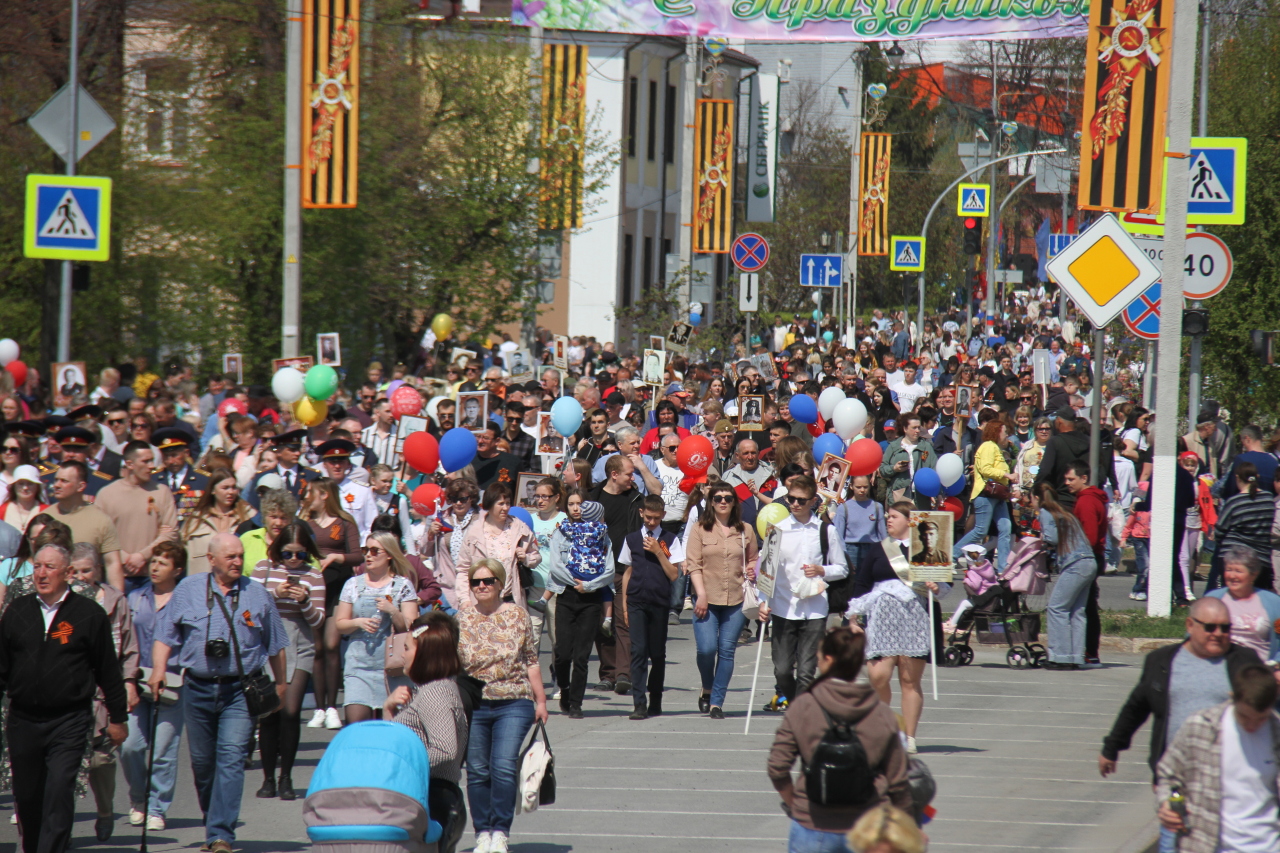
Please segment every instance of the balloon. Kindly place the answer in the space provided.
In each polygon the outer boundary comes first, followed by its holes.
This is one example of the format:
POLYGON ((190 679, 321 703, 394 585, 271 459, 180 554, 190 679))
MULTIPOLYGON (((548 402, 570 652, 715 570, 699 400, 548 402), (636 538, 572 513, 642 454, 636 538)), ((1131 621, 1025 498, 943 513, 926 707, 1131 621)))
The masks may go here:
POLYGON ((561 397, 555 401, 550 410, 552 425, 561 436, 572 437, 581 426, 583 419, 583 410, 581 404, 572 397, 561 397))
POLYGON ((859 399, 848 398, 838 403, 833 412, 831 419, 839 436, 845 440, 849 440, 862 431, 867 421, 867 411, 863 403, 859 399))
POLYGON ((418 391, 409 385, 402 385, 391 392, 389 399, 392 414, 397 420, 404 415, 414 416, 419 415, 423 403, 422 398, 418 391))
POLYGON ((317 400, 310 397, 304 397, 293 404, 294 417, 297 421, 308 427, 313 427, 324 421, 328 414, 328 405, 322 400, 317 400))
POLYGON ((694 326, 699 326, 702 320, 702 315, 695 313, 689 314, 689 323, 694 326))
POLYGON ((942 507, 942 511, 950 512, 954 518, 958 519, 962 516, 964 511, 962 503, 954 497, 948 497, 943 502, 942 507))
POLYGON ((927 497, 936 497, 942 490, 941 482, 936 471, 929 468, 919 468, 914 476, 913 485, 916 492, 927 497))
POLYGON ((24 362, 16 360, 8 363, 5 368, 13 378, 15 387, 23 385, 27 377, 27 367, 24 362))
POLYGON ((811 299, 815 304, 820 306, 822 301, 823 297, 821 290, 816 290, 811 294, 811 299))
POLYGON ((812 318, 816 321, 822 321, 824 314, 820 309, 815 309, 812 313, 812 318))
POLYGON ((431 323, 431 328, 437 339, 443 340, 449 337, 454 327, 454 320, 449 314, 443 313, 438 313, 433 319, 431 323))
POLYGON ((477 445, 474 434, 464 428, 453 428, 446 432, 439 441, 439 451, 440 461, 446 472, 454 472, 470 464, 476 455, 477 445))
POLYGON ((812 453, 814 460, 820 464, 825 455, 829 453, 838 457, 842 456, 844 449, 844 443, 835 433, 824 433, 813 440, 812 453))
POLYGON ((699 476, 687 476, 682 479, 679 485, 680 490, 686 494, 690 494, 697 485, 707 482, 707 477, 705 473, 699 476))
POLYGON ((816 401, 806 394, 797 394, 791 398, 789 406, 791 415, 796 421, 807 424, 812 424, 816 422, 818 414, 818 407, 816 401))
POLYGON ((226 398, 218 405, 218 414, 224 418, 233 412, 242 415, 248 414, 248 407, 246 402, 235 398, 226 398))
POLYGON ((421 516, 428 516, 434 513, 443 490, 436 483, 423 483, 414 490, 411 496, 411 503, 413 510, 421 516))
POLYGON ((20 352, 19 345, 13 340, 9 338, 0 339, 0 366, 6 366, 19 358, 20 352))
POLYGON ((868 476, 877 471, 883 459, 883 451, 877 442, 869 440, 859 440, 851 442, 845 451, 844 456, 850 463, 849 476, 868 476))
POLYGON ((519 506, 512 506, 509 510, 509 516, 520 520, 533 531, 533 521, 532 516, 526 508, 519 506))
POLYGON ((962 477, 954 483, 946 487, 946 493, 950 496, 954 497, 960 495, 965 489, 967 485, 965 479, 962 477))
POLYGON ((788 509, 779 501, 767 505, 759 510, 756 520, 756 527, 761 537, 765 537, 769 526, 778 524, 789 515, 788 509))
POLYGON ((941 456, 935 465, 935 469, 943 486, 948 488, 958 481, 963 479, 964 473, 964 464, 961 458, 952 452, 941 456))
POLYGON ((272 378, 272 390, 275 397, 283 404, 292 404, 302 399, 305 394, 305 378, 302 372, 292 367, 284 367, 277 371, 272 378))
POLYGON ((425 431, 420 431, 409 434, 404 441, 403 452, 403 457, 410 466, 421 473, 429 475, 435 472, 439 464, 440 458, 440 450, 439 445, 434 437, 425 431))
POLYGON ((818 408, 820 413, 824 419, 830 420, 837 405, 847 397, 845 393, 839 386, 833 386, 823 390, 818 397, 818 408))
POLYGON ((308 370, 305 376, 305 388, 307 396, 317 400, 328 400, 337 391, 339 382, 336 371, 330 365, 315 365, 308 370))
POLYGON ((681 442, 677 449, 677 462, 681 471, 688 476, 696 478, 705 474, 714 459, 715 449, 710 440, 703 436, 693 436, 681 442))
POLYGON ((834 333, 830 330, 823 332, 822 339, 827 343, 831 343, 834 339, 834 333))

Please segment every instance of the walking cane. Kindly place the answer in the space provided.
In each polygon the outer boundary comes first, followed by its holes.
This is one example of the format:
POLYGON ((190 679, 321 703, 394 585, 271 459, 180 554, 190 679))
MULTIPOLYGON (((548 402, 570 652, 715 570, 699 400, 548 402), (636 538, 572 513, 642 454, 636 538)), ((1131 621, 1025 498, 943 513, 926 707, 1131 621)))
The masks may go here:
POLYGON ((146 783, 144 790, 143 809, 144 815, 141 834, 140 853, 147 853, 147 825, 150 817, 149 810, 154 758, 155 744, 160 704, 157 697, 152 703, 150 718, 146 783))
POLYGON ((765 632, 763 619, 758 623, 759 629, 759 639, 757 645, 757 652, 754 669, 751 690, 749 694, 746 722, 744 729, 744 735, 748 735, 753 707, 755 700, 755 692, 757 685, 758 678, 765 632))

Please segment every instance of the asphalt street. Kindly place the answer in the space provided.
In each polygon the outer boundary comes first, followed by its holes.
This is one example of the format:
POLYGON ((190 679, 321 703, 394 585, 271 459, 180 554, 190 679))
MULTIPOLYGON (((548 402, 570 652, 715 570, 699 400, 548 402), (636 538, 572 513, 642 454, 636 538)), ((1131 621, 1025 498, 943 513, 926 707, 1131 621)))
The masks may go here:
MULTIPOLYGON (((928 693, 919 738, 921 754, 938 781, 937 817, 928 827, 932 850, 1117 851, 1141 840, 1153 809, 1143 732, 1111 780, 1099 779, 1095 761, 1102 737, 1139 673, 1140 657, 1107 655, 1103 669, 1067 673, 1008 669, 1001 648, 980 647, 973 666, 938 671, 939 700, 928 693)), ((629 698, 589 691, 583 721, 573 721, 553 712, 549 732, 557 764, 557 805, 515 819, 511 849, 525 853, 680 850, 690 841, 705 851, 784 851, 788 825, 763 769, 778 717, 758 711, 772 691, 770 652, 765 644, 749 734, 743 734, 756 646, 740 646, 724 721, 714 721, 696 712, 698 679, 688 611, 678 627, 672 626, 664 716, 632 723, 629 698)), ((249 853, 285 853, 307 849, 301 801, 256 800, 261 773, 248 772, 236 848, 249 853)), ((166 830, 151 834, 149 849, 158 853, 196 849, 204 839, 184 745, 179 786, 166 830)), ((122 776, 116 798, 116 836, 102 845, 93 838, 94 809, 91 797, 79 801, 73 848, 118 853, 138 849, 139 831, 126 823, 127 804, 122 776)), ((332 733, 305 728, 294 783, 305 787, 332 733)), ((0 853, 15 849, 16 829, 8 823, 11 801, 0 812, 0 853)))

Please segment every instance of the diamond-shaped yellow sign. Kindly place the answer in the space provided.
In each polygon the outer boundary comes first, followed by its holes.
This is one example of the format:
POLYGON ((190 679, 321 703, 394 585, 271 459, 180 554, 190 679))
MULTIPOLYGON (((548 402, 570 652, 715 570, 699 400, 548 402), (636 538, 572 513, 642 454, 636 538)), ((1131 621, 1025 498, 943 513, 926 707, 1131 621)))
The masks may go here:
POLYGON ((1083 286, 1088 293, 1101 305, 1106 305, 1139 276, 1140 272, 1111 237, 1102 237, 1068 266, 1069 271, 1083 286))
POLYGON ((1104 326, 1117 316, 1146 289, 1161 278, 1162 272, 1122 227, 1114 215, 1105 214, 1088 227, 1074 242, 1048 262, 1046 270, 1095 326, 1104 326))

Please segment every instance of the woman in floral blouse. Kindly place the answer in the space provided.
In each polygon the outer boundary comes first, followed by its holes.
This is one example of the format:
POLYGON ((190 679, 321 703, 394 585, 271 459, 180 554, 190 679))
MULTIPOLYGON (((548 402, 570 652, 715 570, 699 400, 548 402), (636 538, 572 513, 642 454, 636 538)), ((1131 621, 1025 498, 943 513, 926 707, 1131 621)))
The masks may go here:
POLYGON ((520 608, 526 609, 526 593, 520 581, 519 568, 523 566, 530 569, 540 564, 542 558, 533 531, 522 521, 509 515, 512 502, 512 491, 506 484, 493 483, 485 491, 481 507, 484 512, 482 523, 471 525, 463 543, 457 566, 455 594, 456 607, 460 610, 475 606, 474 588, 468 586, 469 567, 484 559, 495 559, 504 567, 504 581, 499 600, 517 603, 520 608))
POLYGON ((467 756, 467 787, 476 837, 475 850, 484 853, 506 853, 518 793, 520 748, 535 719, 541 723, 547 720, 546 698, 529 616, 523 608, 503 600, 502 590, 510 584, 505 566, 498 559, 482 558, 470 563, 465 573, 473 604, 458 611, 459 653, 467 674, 485 683, 481 699, 473 714, 467 756))

